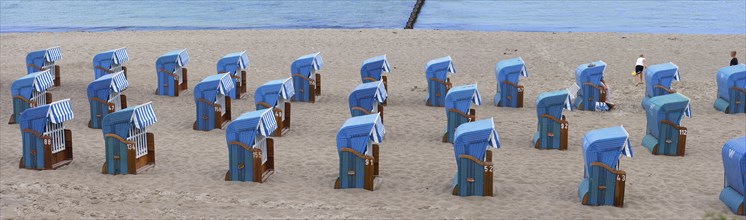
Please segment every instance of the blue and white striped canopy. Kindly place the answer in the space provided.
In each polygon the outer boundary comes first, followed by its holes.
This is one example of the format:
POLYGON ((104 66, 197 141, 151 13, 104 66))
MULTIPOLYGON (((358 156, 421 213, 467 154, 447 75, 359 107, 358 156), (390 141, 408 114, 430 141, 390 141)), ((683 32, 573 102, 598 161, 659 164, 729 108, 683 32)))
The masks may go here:
POLYGON ((281 97, 286 100, 295 95, 295 92, 293 83, 292 78, 287 78, 283 83, 282 88, 280 92, 281 97))
POLYGON ((684 112, 684 115, 689 118, 693 117, 692 116, 690 104, 687 104, 686 108, 684 112))
POLYGON ((361 66, 361 74, 363 78, 368 77, 376 78, 376 79, 380 78, 381 71, 390 72, 390 67, 385 55, 375 57, 364 60, 361 66))
POLYGON ((450 109, 454 108, 464 113, 468 112, 470 107, 470 103, 473 103, 477 105, 481 105, 481 95, 478 90, 476 82, 475 84, 464 85, 460 86, 456 86, 450 89, 446 95, 445 100, 445 111, 447 115, 450 109))
POLYGON ((680 73, 679 69, 680 69, 678 66, 671 62, 669 63, 674 66, 676 69, 676 71, 674 75, 674 80, 679 81, 680 81, 680 73))
POLYGON ((157 122, 157 118, 155 113, 152 107, 152 102, 149 102, 138 106, 134 108, 134 113, 132 116, 132 120, 134 124, 137 128, 142 129, 157 122))
POLYGON ((623 130, 626 135, 626 139, 623 146, 621 151, 622 155, 632 158, 633 156, 633 154, 631 146, 628 132, 624 128, 622 124, 621 126, 620 126, 622 130, 623 130))
POLYGON ((381 143, 381 142, 385 135, 385 128, 381 121, 379 114, 371 114, 367 115, 348 118, 337 133, 337 147, 338 151, 344 148, 349 148, 354 150, 361 154, 364 154, 370 141, 374 143, 381 143))
POLYGON ((266 137, 271 135, 277 128, 277 126, 272 109, 266 109, 261 115, 261 119, 257 125, 257 129, 260 133, 262 135, 266 137))
POLYGON ((46 49, 45 58, 47 62, 54 62, 61 59, 62 58, 60 48, 58 47, 54 47, 46 49))
POLYGON ((123 71, 119 71, 119 72, 113 74, 111 83, 111 87, 112 91, 117 92, 117 93, 122 91, 128 87, 128 82, 125 76, 123 71))
POLYGON ((123 48, 115 49, 114 51, 114 55, 113 59, 115 64, 120 65, 121 65, 128 61, 128 55, 126 49, 127 48, 121 47, 123 48))
POLYGON ((228 95, 228 92, 233 90, 235 86, 229 72, 224 74, 220 74, 222 75, 220 78, 220 82, 218 85, 218 90, 220 94, 224 95, 228 95))
POLYGON ((497 149, 501 147, 498 134, 494 127, 494 122, 493 118, 489 118, 463 124, 456 128, 453 145, 455 158, 458 159, 458 156, 464 154, 480 159, 484 158, 487 148, 492 147, 497 149))
POLYGON ((73 119, 74 115, 70 103, 70 99, 63 99, 65 100, 56 101, 49 104, 49 108, 47 116, 52 123, 56 124, 73 119))
POLYGON ((53 79, 50 71, 49 70, 45 70, 37 73, 34 78, 33 86, 36 91, 40 92, 44 91, 49 88, 53 85, 53 79))

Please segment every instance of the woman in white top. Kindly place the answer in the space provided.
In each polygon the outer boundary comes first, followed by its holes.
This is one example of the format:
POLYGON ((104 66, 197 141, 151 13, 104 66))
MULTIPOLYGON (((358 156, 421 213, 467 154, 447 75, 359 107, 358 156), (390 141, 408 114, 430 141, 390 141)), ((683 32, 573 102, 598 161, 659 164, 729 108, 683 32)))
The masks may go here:
POLYGON ((638 59, 637 57, 635 68, 635 75, 632 77, 635 78, 636 76, 637 80, 635 81, 638 81, 636 85, 644 84, 642 74, 644 69, 647 65, 646 64, 646 59, 645 59, 643 54, 642 53, 639 57, 638 59))

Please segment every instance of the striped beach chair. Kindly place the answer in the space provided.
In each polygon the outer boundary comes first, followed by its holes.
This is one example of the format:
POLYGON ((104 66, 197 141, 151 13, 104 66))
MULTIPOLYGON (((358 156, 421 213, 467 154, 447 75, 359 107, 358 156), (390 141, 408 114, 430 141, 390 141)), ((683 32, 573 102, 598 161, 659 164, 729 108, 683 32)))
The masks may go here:
POLYGON ((615 106, 607 101, 609 93, 608 88, 603 79, 604 72, 607 64, 602 61, 598 61, 587 64, 581 64, 576 70, 576 83, 569 89, 574 97, 572 98, 574 101, 574 108, 577 109, 587 111, 605 111, 610 110, 615 106), (577 91, 577 93, 573 93, 573 91, 577 91))
POLYGON ((168 52, 160 56, 156 61, 156 73, 158 80, 157 88, 155 93, 156 95, 171 96, 179 96, 180 92, 188 89, 188 83, 187 70, 186 66, 189 60, 189 57, 186 49, 176 50, 168 52))
POLYGON ((722 157, 724 169, 724 187, 719 196, 720 200, 736 215, 746 215, 744 207, 746 204, 746 180, 746 136, 732 139, 725 143, 722 149, 722 157))
POLYGON ((225 176, 225 181, 265 182, 270 175, 274 173, 274 148, 273 139, 268 137, 274 133, 277 128, 275 117, 272 109, 264 109, 242 114, 227 126, 225 135, 229 154, 229 169, 225 176))
POLYGON ((90 119, 88 123, 88 127, 97 129, 101 128, 102 119, 109 114, 122 109, 127 108, 127 98, 123 91, 129 86, 122 70, 116 73, 105 75, 88 84, 87 91, 88 99, 90 106, 90 119))
POLYGON ((448 91, 444 101, 445 105, 445 113, 447 120, 446 130, 442 138, 442 142, 454 143, 455 132, 459 126, 465 123, 475 121, 476 110, 471 108, 471 103, 477 105, 481 105, 481 96, 477 88, 477 84, 466 85, 454 87, 448 91))
POLYGON ((720 68, 717 73, 717 94, 718 96, 714 104, 714 108, 722 112, 733 114, 746 112, 746 65, 742 64, 738 64, 738 65, 720 68))
POLYGON ((565 117, 562 113, 563 109, 572 110, 572 104, 569 93, 565 90, 558 90, 560 91, 545 92, 540 94, 536 100, 536 109, 538 121, 537 131, 535 133, 532 140, 533 146, 537 149, 552 149, 567 150, 568 144, 568 134, 569 124, 565 117))
POLYGON ((255 110, 272 109, 278 127, 272 135, 273 136, 280 137, 290 130, 291 122, 291 105, 290 98, 295 94, 293 84, 292 78, 273 80, 268 82, 257 88, 254 94, 255 110))
POLYGON ((425 65, 426 77, 428 85, 427 91, 428 95, 425 99, 425 104, 428 106, 444 106, 445 97, 449 89, 451 89, 452 85, 448 76, 450 74, 455 74, 456 70, 449 55, 438 59, 431 60, 425 65))
POLYGON ((102 125, 103 137, 105 144, 105 161, 102 167, 102 174, 138 174, 155 166, 154 134, 147 131, 147 127, 151 126, 157 122, 157 118, 152 106, 151 102, 123 109, 112 113, 103 118, 102 125))
POLYGON ((619 159, 621 154, 631 158, 632 154, 628 132, 621 126, 612 127, 588 131, 584 136, 582 140, 582 149, 584 161, 584 176, 578 188, 578 195, 582 204, 595 206, 606 205, 611 205, 623 208, 626 177, 626 172, 619 169, 619 159))
POLYGON ((248 95, 247 90, 247 72, 249 65, 249 60, 246 51, 242 51, 228 54, 224 56, 217 62, 216 67, 218 74, 226 73, 230 73, 231 78, 232 78, 236 88, 230 95, 231 99, 235 99, 242 98, 248 95))
POLYGON ((125 76, 127 76, 127 69, 124 65, 128 60, 128 55, 125 47, 102 52, 94 56, 93 61, 94 76, 94 80, 104 75, 114 73, 121 71, 124 71, 125 76))
POLYGON ((504 60, 497 63, 495 69, 495 73, 497 81, 497 91, 494 97, 494 105, 500 107, 506 107, 523 108, 523 100, 524 88, 522 85, 518 85, 519 77, 528 77, 527 69, 524 62, 521 57, 504 60))
MULTIPOLYGON (((365 83, 377 81, 383 81, 384 88, 388 91, 387 76, 382 74, 385 72, 390 73, 390 67, 385 54, 384 55, 373 57, 366 60, 362 62, 360 73, 361 73, 362 83, 365 83)), ((383 105, 386 105, 386 102, 384 101, 383 105)))
POLYGON ((194 97, 196 108, 196 120, 193 127, 196 130, 209 131, 213 129, 220 129, 231 120, 231 100, 229 96, 235 88, 231 77, 229 73, 223 73, 225 74, 220 74, 208 76, 195 86, 194 91, 194 97))
POLYGON ((659 64, 653 65, 646 68, 646 70, 644 74, 646 91, 642 101, 642 105, 643 109, 648 108, 648 100, 653 97, 677 92, 671 88, 672 81, 680 81, 679 68, 673 62, 659 64))
POLYGON ((22 139, 22 151, 23 155, 19 163, 20 168, 40 170, 44 170, 57 169, 72 162, 73 158, 72 134, 71 130, 65 128, 64 122, 73 119, 74 115, 71 109, 69 99, 66 99, 28 109, 21 114, 18 123, 19 122, 22 139))
POLYGON ((382 81, 374 81, 372 82, 364 83, 360 84, 350 92, 348 99, 351 116, 353 117, 371 114, 379 114, 383 124, 384 114, 384 108, 383 104, 386 100, 388 96, 384 85, 382 81))
POLYGON ((53 79, 50 70, 43 70, 45 71, 31 73, 13 81, 11 85, 11 93, 13 108, 11 116, 9 120, 9 124, 13 124, 17 123, 17 117, 19 117, 24 110, 38 106, 47 104, 52 102, 52 94, 46 90, 53 85, 53 79))
POLYGON ((659 155, 684 156, 686 143, 687 128, 680 125, 681 119, 685 116, 691 117, 691 111, 689 105, 690 99, 676 92, 671 94, 663 95, 652 97, 647 101, 646 116, 647 121, 646 134, 642 140, 642 146, 646 147, 651 153, 659 155))
POLYGON ((349 118, 342 126, 338 132, 336 138, 337 149, 340 160, 339 163, 339 175, 335 182, 335 189, 361 188, 372 191, 380 185, 379 177, 379 145, 384 138, 385 130, 378 114, 371 114, 362 116, 349 118))
POLYGON ((452 189, 452 194, 460 196, 493 196, 493 175, 492 152, 488 148, 500 148, 500 143, 498 134, 494 127, 493 118, 489 118, 464 124, 456 129, 455 139, 453 143, 454 151, 457 167, 457 172, 453 178, 452 189))
POLYGON ((42 71, 49 70, 53 78, 54 86, 61 86, 61 72, 60 67, 55 63, 62 59, 60 48, 58 47, 53 47, 41 50, 33 51, 27 54, 26 59, 26 63, 27 73, 29 74, 42 71))
POLYGON ((296 92, 292 99, 293 101, 310 102, 312 103, 316 101, 316 96, 321 95, 321 75, 317 72, 323 67, 324 63, 319 53, 315 53, 302 56, 295 60, 291 65, 291 69, 290 73, 293 80, 294 90, 296 92))

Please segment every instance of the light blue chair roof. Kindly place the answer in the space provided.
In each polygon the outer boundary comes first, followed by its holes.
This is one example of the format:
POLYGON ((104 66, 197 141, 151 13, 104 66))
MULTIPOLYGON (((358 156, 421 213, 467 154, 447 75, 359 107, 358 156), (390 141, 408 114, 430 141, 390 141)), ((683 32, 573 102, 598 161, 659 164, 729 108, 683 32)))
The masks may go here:
POLYGON ((730 100, 729 89, 734 86, 740 88, 746 88, 746 65, 742 64, 737 64, 739 65, 725 67, 718 69, 717 75, 718 97, 728 100, 730 100))
POLYGON ((379 79, 384 71, 386 72, 390 72, 390 67, 385 55, 381 55, 376 57, 370 58, 362 62, 360 73, 362 78, 369 77, 379 79))
POLYGON ((108 74, 101 77, 88 84, 87 91, 88 98, 96 97, 103 100, 107 100, 109 96, 110 92, 120 92, 124 90, 128 87, 128 82, 125 76, 123 70, 113 74, 108 74))
POLYGON ((379 103, 383 103, 387 97, 387 92, 384 86, 382 81, 378 81, 374 82, 362 83, 352 90, 348 98, 350 110, 353 107, 371 107, 373 103, 368 103, 364 106, 360 106, 364 103, 360 103, 364 100, 373 99, 379 103))
POLYGON ((156 61, 156 68, 163 69, 172 72, 178 67, 182 67, 186 66, 189 60, 189 55, 188 57, 187 49, 182 49, 180 50, 176 50, 168 52, 160 56, 156 61))
POLYGON ((264 137, 270 136, 277 128, 276 119, 275 121, 274 115, 271 109, 257 110, 259 111, 246 112, 228 124, 226 128, 226 143, 233 141, 237 141, 250 146, 254 145, 256 135, 260 135, 264 137))
MULTIPOLYGON (((105 62, 112 62, 117 65, 122 65, 128 61, 128 55, 126 50, 127 49, 123 47, 121 48, 115 49, 103 52, 100 53, 94 56, 93 60, 94 66, 98 63, 105 62)), ((112 65, 107 65, 109 66, 101 66, 104 67, 109 67, 112 65)))
POLYGON ((285 79, 272 80, 258 87, 255 91, 254 95, 255 103, 263 102, 273 106, 277 104, 277 100, 281 97, 286 100, 287 100, 295 94, 292 78, 287 78, 285 79))
POLYGON ((148 102, 140 105, 133 106, 120 110, 116 111, 105 116, 102 120, 102 133, 105 134, 113 133, 123 138, 128 138, 129 132, 133 125, 139 129, 143 129, 157 122, 157 118, 152 106, 152 102, 148 102))
POLYGON ((27 70, 28 74, 39 71, 33 67, 29 66, 29 64, 32 64, 42 68, 45 62, 52 63, 56 62, 62 58, 60 48, 58 47, 54 47, 41 50, 33 51, 27 54, 26 58, 27 70))
POLYGON ((582 89, 584 82, 589 82, 595 85, 600 85, 600 81, 603 77, 604 71, 605 71, 606 63, 602 61, 596 61, 591 63, 591 64, 595 66, 590 67, 589 64, 582 64, 576 68, 576 84, 582 89))
POLYGON ((673 93, 671 94, 656 96, 648 100, 648 108, 646 112, 647 116, 647 125, 653 134, 658 134, 659 128, 658 124, 659 124, 661 120, 667 120, 678 124, 684 115, 691 117, 690 102, 689 98, 678 93, 673 93))
POLYGON ((458 161, 458 155, 464 154, 469 155, 478 159, 483 159, 486 151, 488 147, 500 148, 500 143, 498 134, 494 127, 494 122, 492 118, 489 118, 463 124, 456 128, 454 139, 454 155, 458 161))
POLYGON ((218 73, 230 73, 233 75, 238 74, 239 70, 245 69, 249 67, 249 60, 246 51, 236 52, 228 54, 221 58, 217 63, 216 68, 218 73))
POLYGON ((342 126, 338 132, 336 138, 337 148, 338 152, 343 148, 350 148, 361 154, 365 154, 369 142, 380 143, 384 137, 385 131, 384 125, 382 123, 379 114, 371 114, 367 115, 349 118, 342 126))
POLYGON ((427 63, 425 67, 426 71, 426 79, 434 78, 438 78, 440 80, 445 80, 448 73, 456 74, 456 70, 452 63, 452 60, 450 56, 445 56, 447 57, 443 57, 431 60, 427 63))
POLYGON ((57 124, 70 120, 74 118, 69 99, 66 99, 53 102, 49 104, 42 105, 32 108, 30 108, 22 112, 19 120, 20 128, 21 130, 28 129, 34 130, 40 134, 44 133, 47 122, 51 122, 57 124))
POLYGON ((730 139, 724 145, 722 149, 722 157, 724 168, 726 186, 729 186, 741 194, 744 195, 746 191, 745 187, 746 183, 743 182, 743 176, 746 171, 746 136, 730 139))
POLYGON ((464 113, 468 113, 471 102, 477 105, 481 105, 481 96, 477 88, 477 84, 470 84, 468 85, 457 86, 450 89, 446 95, 445 100, 445 109, 446 115, 450 109, 454 108, 464 113))
POLYGON ((44 91, 53 85, 53 81, 52 76, 48 69, 44 71, 31 73, 17 79, 12 82, 11 87, 11 96, 21 96, 27 99, 31 98, 32 92, 34 89, 38 92, 44 91))
POLYGON ((616 126, 588 131, 584 136, 582 140, 582 149, 585 165, 587 175, 592 162, 600 162, 612 168, 615 168, 620 155, 624 154, 625 156, 632 157, 632 151, 629 138, 629 134, 623 126, 616 126))
POLYGON ((512 58, 500 61, 495 65, 495 72, 497 80, 498 86, 498 91, 500 91, 501 82, 506 80, 517 85, 519 76, 528 77, 527 69, 524 62, 521 57, 512 58))
POLYGON ((563 108, 564 109, 572 110, 572 103, 568 91, 563 89, 563 90, 554 91, 541 93, 536 100, 536 105, 537 117, 539 117, 543 114, 547 114, 558 119, 561 117, 563 108))
POLYGON ((205 78, 199 83, 195 87, 194 92, 194 96, 195 100, 201 98, 208 100, 215 101, 217 94, 228 95, 235 87, 232 79, 228 73, 221 74, 211 75, 205 78))
POLYGON ((317 53, 305 55, 298 58, 291 64, 291 70, 290 74, 300 74, 306 77, 309 77, 312 71, 318 71, 323 67, 324 63, 319 51, 317 53))
POLYGON ((665 63, 652 65, 647 68, 644 74, 645 77, 646 91, 645 95, 648 97, 652 97, 655 95, 653 93, 655 85, 660 85, 669 88, 673 80, 679 81, 680 79, 679 70, 678 66, 671 62, 665 63))

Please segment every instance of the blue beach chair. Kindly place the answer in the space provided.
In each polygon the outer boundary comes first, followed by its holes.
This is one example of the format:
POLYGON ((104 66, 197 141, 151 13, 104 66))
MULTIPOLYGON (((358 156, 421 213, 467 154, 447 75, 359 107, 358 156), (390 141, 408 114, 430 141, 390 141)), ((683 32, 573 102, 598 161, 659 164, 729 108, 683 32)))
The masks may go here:
POLYGON ((385 54, 380 56, 373 57, 366 60, 362 62, 360 73, 361 73, 362 83, 365 83, 377 81, 383 81, 384 87, 388 90, 387 83, 387 76, 383 75, 383 71, 384 72, 390 73, 390 67, 385 54))
POLYGON ((445 97, 449 89, 451 89, 452 85, 448 76, 450 74, 455 74, 456 72, 455 67, 454 67, 450 56, 446 56, 438 59, 431 60, 425 65, 426 77, 428 85, 427 91, 428 93, 424 103, 428 106, 444 106, 445 97))
POLYGON ((229 170, 225 176, 225 181, 265 182, 270 175, 274 173, 274 148, 273 139, 267 138, 274 133, 277 128, 275 117, 271 109, 264 109, 242 114, 227 126, 225 135, 229 154, 229 170))
POLYGON ((278 127, 272 135, 279 137, 289 131, 291 124, 291 105, 290 98, 295 94, 293 86, 293 82, 291 78, 285 78, 287 79, 272 80, 257 88, 254 95, 254 98, 256 110, 272 109, 276 120, 277 127, 278 127))
POLYGON ((577 94, 573 97, 574 101, 574 106, 576 109, 588 111, 606 111, 611 109, 615 106, 608 102, 608 90, 603 79, 604 71, 607 64, 602 61, 597 61, 587 64, 581 64, 576 70, 576 82, 571 91, 571 96, 573 90, 577 90, 577 94))
POLYGON ((653 97, 667 94, 676 93, 676 90, 671 89, 671 85, 674 80, 680 81, 679 68, 673 63, 669 62, 669 63, 658 64, 649 66, 646 70, 644 74, 646 91, 642 101, 642 105, 643 109, 648 108, 648 100, 653 97))
POLYGON ((383 104, 386 100, 388 95, 384 85, 382 81, 374 81, 371 82, 359 84, 356 88, 351 91, 348 99, 351 116, 353 117, 371 114, 380 114, 382 124, 384 119, 384 108, 383 104))
POLYGON ((248 95, 247 90, 247 70, 249 66, 249 60, 246 51, 242 51, 228 54, 221 58, 217 63, 216 67, 219 74, 224 73, 229 73, 236 87, 236 90, 232 92, 229 96, 233 99, 243 98, 248 95))
POLYGON ((738 65, 720 68, 717 73, 717 86, 718 84, 717 92, 718 96, 714 104, 714 108, 722 112, 733 114, 746 112, 746 65, 742 64, 738 64, 738 65))
POLYGON ((297 59, 292 63, 290 72, 293 82, 295 93, 292 99, 294 101, 309 102, 313 103, 321 93, 321 75, 317 72, 323 67, 324 63, 319 53, 315 53, 302 56, 297 59))
POLYGON ((128 87, 128 82, 123 73, 123 70, 116 73, 105 75, 88 84, 87 91, 88 99, 90 106, 90 119, 88 123, 88 127, 98 129, 100 129, 102 124, 102 119, 107 115, 122 109, 127 108, 127 96, 121 93, 128 87))
POLYGON ((186 49, 182 49, 168 52, 160 56, 156 61, 156 73, 158 80, 156 95, 171 96, 179 96, 180 92, 188 89, 188 85, 187 70, 186 66, 189 60, 189 57, 186 49))
POLYGON ((571 99, 569 93, 565 90, 558 90, 560 91, 545 92, 540 94, 536 100, 536 109, 538 120, 537 130, 532 140, 533 144, 536 149, 553 149, 566 150, 568 146, 567 137, 568 139, 568 129, 569 125, 565 117, 562 113, 563 109, 572 110, 571 99))
POLYGON ((746 197, 743 196, 746 194, 746 136, 732 139, 725 143, 722 149, 722 157, 724 168, 724 188, 721 192, 719 198, 734 214, 741 215, 746 215, 744 208, 746 204, 746 197))
POLYGON ((335 189, 360 188, 373 191, 378 184, 376 178, 379 174, 379 145, 384 137, 385 129, 378 114, 371 114, 362 116, 349 118, 342 126, 338 132, 336 137, 336 141, 339 158, 339 175, 335 183, 335 189))
POLYGON ((524 62, 521 57, 504 60, 497 63, 495 69, 495 73, 497 80, 497 92, 494 98, 494 102, 495 106, 504 107, 510 107, 519 108, 523 107, 523 98, 524 88, 522 85, 518 85, 519 77, 522 76, 527 78, 528 74, 524 62))
POLYGON ((196 130, 209 131, 213 129, 220 129, 231 120, 231 100, 229 96, 235 88, 231 77, 229 73, 223 73, 225 74, 220 74, 208 76, 195 86, 194 91, 194 97, 196 108, 196 120, 193 127, 196 130))
POLYGON ((656 96, 647 100, 646 117, 647 121, 646 134, 642 140, 642 146, 646 147, 651 153, 659 155, 684 156, 686 143, 687 128, 680 125, 680 121, 684 115, 691 117, 689 105, 689 98, 677 93, 672 94, 656 96))
POLYGON ((127 69, 124 65, 128 60, 128 55, 125 47, 117 49, 106 51, 98 54, 94 56, 93 61, 94 76, 94 80, 104 75, 121 71, 124 71, 125 77, 127 74, 127 69))
POLYGON ((155 166, 154 134, 147 131, 147 127, 157 122, 157 118, 150 102, 143 104, 123 109, 112 113, 103 118, 102 125, 103 138, 105 143, 105 161, 102 167, 102 174, 138 174, 155 166))
POLYGON ((49 70, 44 71, 31 73, 13 81, 11 85, 11 93, 13 108, 11 116, 8 123, 13 124, 17 123, 17 117, 19 117, 24 110, 34 107, 47 104, 52 102, 52 94, 46 90, 53 86, 53 79, 49 70))
POLYGON ((455 132, 458 126, 468 122, 473 122, 475 119, 476 110, 470 108, 472 103, 477 105, 481 105, 481 96, 477 88, 477 84, 471 84, 469 85, 459 86, 451 88, 445 97, 445 114, 447 118, 447 123, 446 130, 442 138, 442 142, 453 143, 455 132))
POLYGON ((49 70, 53 78, 54 86, 61 86, 61 74, 60 67, 55 63, 62 59, 60 48, 58 47, 53 47, 42 50, 34 51, 27 54, 26 59, 26 63, 27 73, 29 74, 42 71, 49 70))
POLYGON ((492 153, 487 147, 500 148, 499 136, 494 127, 494 123, 492 118, 490 118, 464 124, 456 129, 456 136, 453 143, 455 156, 457 167, 457 172, 453 179, 452 194, 462 196, 493 196, 493 174, 492 153))
POLYGON ((18 121, 20 128, 22 139, 23 155, 19 163, 19 168, 42 170, 56 169, 72 162, 73 157, 72 134, 71 130, 65 128, 64 122, 73 119, 74 115, 71 109, 69 99, 66 99, 28 109, 21 114, 18 121))
POLYGON ((611 205, 623 208, 626 177, 626 172, 619 169, 619 158, 623 155, 632 158, 632 152, 627 131, 621 126, 612 127, 588 131, 584 136, 582 140, 582 149, 584 161, 584 176, 578 188, 578 195, 582 204, 595 206, 606 205, 611 205))

